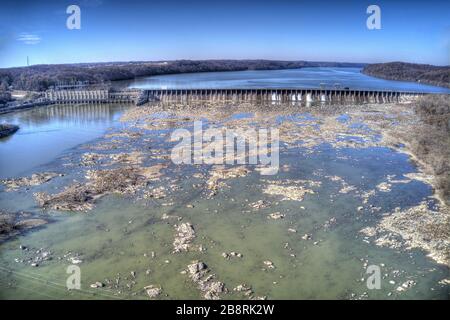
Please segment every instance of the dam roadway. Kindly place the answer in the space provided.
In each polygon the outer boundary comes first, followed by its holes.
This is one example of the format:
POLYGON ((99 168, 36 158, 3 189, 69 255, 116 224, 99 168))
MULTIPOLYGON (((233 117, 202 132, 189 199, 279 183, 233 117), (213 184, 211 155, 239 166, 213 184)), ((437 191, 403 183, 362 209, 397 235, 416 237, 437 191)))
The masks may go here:
POLYGON ((133 103, 139 105, 149 102, 189 102, 206 100, 213 101, 234 101, 277 102, 281 103, 290 102, 330 102, 353 103, 383 103, 407 101, 413 100, 428 93, 407 91, 369 90, 335 89, 272 89, 267 88, 263 89, 150 89, 140 90, 136 89, 120 90, 92 90, 88 89, 76 90, 49 90, 44 93, 45 99, 54 103, 103 103, 114 102, 133 103))

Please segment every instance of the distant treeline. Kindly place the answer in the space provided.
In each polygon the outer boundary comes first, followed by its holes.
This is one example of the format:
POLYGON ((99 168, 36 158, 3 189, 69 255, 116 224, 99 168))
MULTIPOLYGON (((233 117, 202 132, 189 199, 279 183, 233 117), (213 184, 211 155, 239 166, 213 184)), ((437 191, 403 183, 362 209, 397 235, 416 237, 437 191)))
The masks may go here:
POLYGON ((363 69, 363 73, 368 75, 391 80, 395 80, 410 81, 433 85, 450 88, 450 66, 437 66, 422 64, 415 64, 399 62, 393 62, 389 63, 383 63, 366 65, 363 69))
POLYGON ((100 63, 67 64, 53 65, 37 65, 26 67, 21 67, 0 69, 0 91, 10 88, 21 90, 43 91, 59 83, 86 81, 93 83, 103 83, 111 81, 133 79, 137 77, 170 74, 198 72, 230 71, 253 70, 264 70, 287 69, 306 67, 363 67, 364 64, 327 62, 287 61, 257 60, 205 60, 201 61, 187 60, 176 60, 178 61, 156 62, 122 62, 100 63))

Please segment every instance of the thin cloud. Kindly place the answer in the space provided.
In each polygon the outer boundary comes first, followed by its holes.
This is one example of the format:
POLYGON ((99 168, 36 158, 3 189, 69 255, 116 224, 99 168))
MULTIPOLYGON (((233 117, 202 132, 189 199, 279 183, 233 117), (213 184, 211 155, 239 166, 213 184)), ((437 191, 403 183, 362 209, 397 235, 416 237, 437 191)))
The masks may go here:
POLYGON ((24 44, 31 45, 35 45, 40 43, 41 41, 41 37, 35 34, 27 33, 23 33, 18 36, 17 41, 23 42, 24 44))

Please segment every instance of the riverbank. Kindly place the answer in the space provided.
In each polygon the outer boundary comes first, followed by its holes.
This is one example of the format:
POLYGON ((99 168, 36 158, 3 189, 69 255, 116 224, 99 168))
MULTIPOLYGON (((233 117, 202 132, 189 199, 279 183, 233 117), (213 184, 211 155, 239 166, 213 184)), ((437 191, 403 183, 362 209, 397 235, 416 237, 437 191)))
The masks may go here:
POLYGON ((447 88, 450 88, 450 66, 438 66, 397 62, 388 63, 370 64, 365 66, 362 71, 365 74, 384 79, 400 81, 409 81, 414 82, 447 88))
POLYGON ((17 111, 31 109, 37 107, 49 105, 55 103, 49 100, 41 99, 35 99, 37 100, 32 100, 21 102, 10 102, 0 107, 0 115, 10 113, 17 111))

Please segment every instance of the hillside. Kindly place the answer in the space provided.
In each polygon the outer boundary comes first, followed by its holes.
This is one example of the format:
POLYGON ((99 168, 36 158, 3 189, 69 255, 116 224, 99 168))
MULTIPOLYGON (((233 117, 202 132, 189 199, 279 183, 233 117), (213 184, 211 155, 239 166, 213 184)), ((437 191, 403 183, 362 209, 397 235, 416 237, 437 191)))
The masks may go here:
POLYGON ((365 66, 362 72, 368 75, 385 79, 392 80, 410 81, 444 87, 450 88, 450 66, 437 66, 422 64, 415 64, 399 62, 392 62, 390 63, 370 64, 365 66))
POLYGON ((144 76, 197 72, 231 71, 252 70, 264 70, 287 69, 319 66, 362 67, 362 64, 327 62, 285 61, 259 60, 203 60, 199 61, 191 60, 176 60, 178 61, 130 62, 90 63, 76 64, 44 65, 36 65, 27 67, 5 68, 0 70, 0 90, 6 90, 12 86, 12 89, 40 91, 45 90, 59 82, 66 82, 87 81, 91 83, 102 83, 117 80, 126 80, 144 76))

